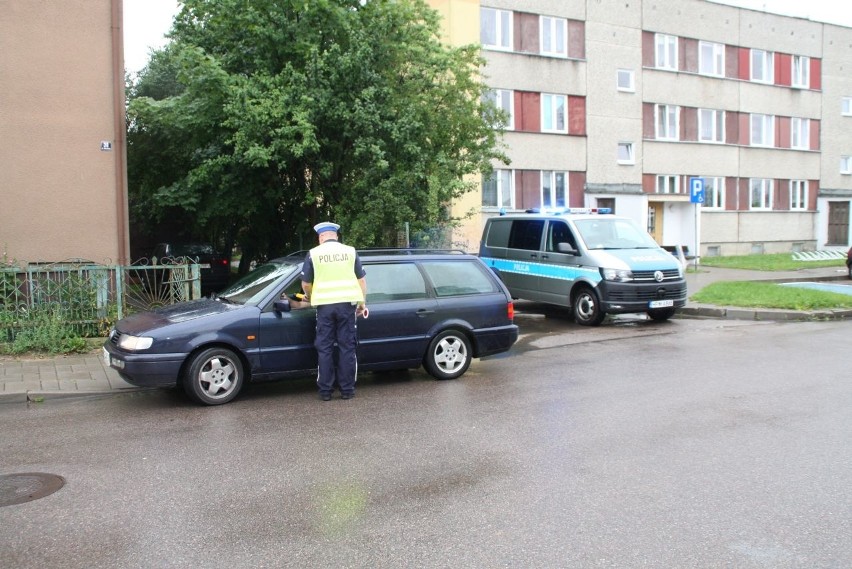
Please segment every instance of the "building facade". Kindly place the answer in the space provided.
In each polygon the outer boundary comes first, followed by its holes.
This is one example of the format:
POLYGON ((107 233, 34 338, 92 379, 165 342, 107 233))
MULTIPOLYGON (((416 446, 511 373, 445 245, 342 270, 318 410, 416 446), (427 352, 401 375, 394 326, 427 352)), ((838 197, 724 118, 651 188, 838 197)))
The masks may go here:
POLYGON ((84 259, 98 263, 127 263, 129 250, 127 222, 122 0, 65 0, 61 2, 27 2, 0 0, 0 85, 4 86, 0 107, 0 254, 9 262, 56 262, 71 259, 84 259))
POLYGON ((457 239, 475 250, 484 220, 500 212, 552 207, 609 207, 642 223, 662 246, 684 245, 702 255, 734 255, 848 247, 852 182, 852 29, 696 0, 643 0, 628 3, 611 0, 433 0, 431 4, 443 14, 449 43, 481 43, 486 64, 482 70, 491 98, 509 117, 505 139, 511 164, 494 164, 494 175, 483 180, 481 194, 472 198, 480 213, 460 230, 457 239))

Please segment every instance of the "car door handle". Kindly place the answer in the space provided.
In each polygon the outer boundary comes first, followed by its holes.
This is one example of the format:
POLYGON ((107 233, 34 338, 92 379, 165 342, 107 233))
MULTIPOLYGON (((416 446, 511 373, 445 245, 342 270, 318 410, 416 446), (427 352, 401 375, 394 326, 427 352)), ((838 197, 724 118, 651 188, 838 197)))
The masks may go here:
POLYGON ((419 316, 423 316, 435 313, 435 311, 433 310, 424 309, 420 309, 415 312, 419 316))

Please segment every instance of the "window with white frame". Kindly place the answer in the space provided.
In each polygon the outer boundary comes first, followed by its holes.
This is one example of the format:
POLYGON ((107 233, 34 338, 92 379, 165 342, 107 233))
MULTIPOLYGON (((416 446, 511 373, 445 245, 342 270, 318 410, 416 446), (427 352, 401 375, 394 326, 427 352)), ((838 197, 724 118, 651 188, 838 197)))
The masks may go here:
POLYGON ((790 180, 790 210, 806 210, 808 202, 807 187, 807 181, 803 180, 790 180))
POLYGON ((545 94, 541 94, 542 113, 541 128, 543 132, 558 132, 563 133, 567 132, 567 98, 565 95, 545 94))
POLYGON ((567 57, 567 20, 563 18, 559 18, 544 16, 540 16, 540 49, 542 54, 552 56, 567 57))
POLYGON ((501 89, 486 90, 482 99, 502 110, 507 116, 506 128, 509 130, 514 130, 514 104, 513 91, 501 89))
POLYGON ((841 114, 847 116, 852 116, 852 97, 843 97, 842 100, 841 110, 841 114))
POLYGON ((751 132, 751 146, 774 146, 774 116, 770 115, 756 114, 750 114, 751 132))
POLYGON ((716 43, 701 41, 699 44, 699 73, 706 75, 717 76, 724 77, 725 69, 724 57, 725 53, 725 45, 716 43))
POLYGON ((617 160, 618 164, 629 165, 635 164, 634 147, 633 142, 619 142, 617 150, 617 160))
POLYGON ((480 21, 481 43, 486 47, 494 49, 508 50, 512 49, 512 11, 481 7, 480 12, 480 21))
POLYGON ((655 34, 655 68, 677 70, 678 68, 678 37, 664 34, 655 34))
POLYGON ((724 209, 725 188, 724 183, 725 179, 722 177, 703 177, 704 181, 705 199, 702 208, 707 209, 724 209))
POLYGON ((673 194, 680 193, 679 176, 673 175, 658 175, 656 178, 656 192, 662 194, 673 194))
POLYGON ((699 141, 706 142, 723 143, 725 140, 725 115, 724 111, 712 109, 699 109, 698 115, 699 123, 699 141))
POLYGON ((799 56, 793 55, 791 65, 791 86, 799 88, 809 88, 810 57, 805 56, 799 56))
POLYGON ((655 108, 656 139, 661 140, 678 140, 679 126, 679 107, 674 105, 663 105, 657 104, 655 108))
POLYGON ((803 118, 797 118, 795 117, 791 119, 791 147, 797 149, 810 149, 810 143, 809 138, 810 130, 810 123, 809 119, 803 118))
POLYGON ((769 179, 753 178, 750 181, 750 209, 755 210, 768 210, 772 209, 773 180, 769 179))
POLYGON ((483 175, 482 184, 482 207, 490 207, 514 209, 514 180, 513 171, 508 169, 496 169, 489 175, 483 175))
POLYGON ((751 62, 751 72, 750 76, 752 81, 770 83, 774 83, 774 55, 772 52, 754 49, 752 49, 750 58, 751 62))
POLYGON ((567 173, 555 171, 541 171, 541 201, 542 207, 551 207, 558 208, 567 206, 567 173))
POLYGON ((617 91, 635 92, 635 82, 633 70, 623 69, 617 69, 617 91))
POLYGON ((841 174, 852 174, 852 156, 841 156, 841 160, 840 171, 841 174))

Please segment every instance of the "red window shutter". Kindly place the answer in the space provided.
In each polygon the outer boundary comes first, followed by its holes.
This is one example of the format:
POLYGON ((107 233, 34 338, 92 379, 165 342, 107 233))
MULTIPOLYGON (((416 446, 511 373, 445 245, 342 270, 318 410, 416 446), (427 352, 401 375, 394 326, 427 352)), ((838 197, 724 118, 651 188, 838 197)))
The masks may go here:
POLYGON ((586 98, 579 96, 568 96, 568 131, 569 135, 586 136, 586 98))
POLYGON ((725 144, 739 144, 739 114, 735 111, 727 111, 725 114, 725 144))
POLYGON ((642 191, 647 194, 652 194, 656 193, 656 176, 653 174, 646 174, 648 173, 642 175, 642 191))
POLYGON ((791 117, 776 117, 776 121, 777 125, 776 130, 776 142, 775 146, 779 148, 791 148, 791 117))
POLYGON ((792 82, 792 56, 788 54, 775 53, 774 63, 775 67, 775 84, 783 86, 791 86, 792 82))
POLYGON ((750 118, 749 114, 745 113, 741 113, 739 116, 739 123, 738 127, 739 139, 738 144, 746 146, 750 145, 750 123, 749 125, 750 118))
POLYGON ((540 19, 539 15, 519 12, 514 12, 516 38, 515 36, 515 45, 516 51, 528 53, 540 53, 540 41, 539 37, 540 19))
POLYGON ((643 103, 643 138, 651 140, 655 139, 655 122, 654 103, 643 103))
POLYGON ((809 120, 810 127, 809 138, 810 150, 820 150, 820 120, 814 119, 809 120))
POLYGON ((653 32, 643 31, 642 38, 642 62, 643 66, 652 68, 655 67, 655 38, 653 32))
POLYGON ((740 65, 739 54, 739 50, 736 46, 726 45, 725 48, 725 77, 734 79, 739 78, 739 71, 740 65))
POLYGON ((586 178, 586 172, 569 172, 568 175, 569 190, 568 207, 584 207, 584 197, 586 178))
POLYGON ((821 90, 821 59, 810 58, 810 88, 816 90, 821 90))
POLYGON ((750 80, 750 49, 746 48, 739 48, 739 66, 738 70, 739 74, 739 79, 744 80, 750 80))
POLYGON ((698 41, 694 39, 682 38, 680 44, 682 53, 683 51, 681 69, 688 72, 697 73, 699 70, 699 66, 698 41))
POLYGON ((572 58, 581 59, 585 59, 585 21, 568 20, 567 24, 568 30, 568 56, 572 58))
POLYGON ((681 128, 680 137, 681 141, 698 141, 698 110, 693 107, 681 107, 680 128, 681 128))
POLYGON ((541 97, 540 93, 534 92, 520 92, 516 91, 516 101, 520 100, 521 111, 520 116, 520 122, 516 115, 516 130, 527 132, 541 132, 541 97))

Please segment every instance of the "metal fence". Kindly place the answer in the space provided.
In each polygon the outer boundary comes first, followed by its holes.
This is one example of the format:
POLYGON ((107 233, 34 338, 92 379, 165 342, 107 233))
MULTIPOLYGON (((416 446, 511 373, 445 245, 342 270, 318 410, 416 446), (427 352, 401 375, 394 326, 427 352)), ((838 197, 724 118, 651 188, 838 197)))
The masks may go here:
POLYGON ((56 263, 31 263, 25 268, 12 265, 0 265, 0 341, 12 341, 21 330, 59 323, 83 337, 103 337, 115 321, 133 313, 201 297, 199 264, 169 259, 154 264, 143 258, 131 266, 102 265, 78 259, 56 263))

